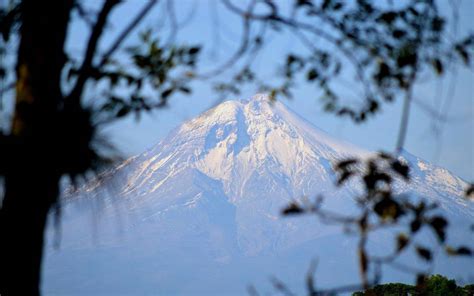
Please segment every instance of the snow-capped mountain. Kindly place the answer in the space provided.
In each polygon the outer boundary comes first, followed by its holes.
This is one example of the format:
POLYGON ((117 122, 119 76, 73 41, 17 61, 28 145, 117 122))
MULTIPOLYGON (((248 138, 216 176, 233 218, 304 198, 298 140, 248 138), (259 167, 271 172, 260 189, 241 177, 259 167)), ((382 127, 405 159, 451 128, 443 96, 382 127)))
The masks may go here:
MULTIPOLYGON (((142 154, 131 158, 103 175, 68 198, 64 210, 62 247, 59 252, 48 251, 45 267, 45 291, 56 292, 68 291, 93 291, 100 292, 116 291, 133 294, 157 291, 164 294, 201 292, 207 295, 211 292, 240 294, 247 284, 274 273, 298 275, 303 282, 305 269, 312 256, 327 252, 329 264, 341 263, 351 266, 353 253, 333 255, 336 249, 348 249, 352 242, 340 235, 340 228, 318 224, 313 217, 283 218, 280 214, 282 208, 294 199, 324 195, 329 206, 342 211, 351 209, 350 198, 361 189, 354 183, 342 188, 335 188, 332 165, 339 160, 354 156, 362 158, 369 157, 372 153, 333 138, 298 116, 279 102, 270 102, 265 95, 257 95, 249 100, 227 101, 180 126, 158 144, 142 154), (87 201, 96 206, 100 203, 99 210, 91 212, 79 206, 87 201), (71 275, 64 274, 65 269, 74 269, 71 275), (84 262, 96 269, 85 268, 84 262)), ((412 183, 397 185, 397 191, 422 195, 440 204, 443 209, 461 224, 473 221, 474 206, 463 197, 466 183, 445 169, 435 166, 405 152, 400 155, 411 167, 412 183)), ((340 274, 340 279, 351 279, 356 265, 346 268, 347 275, 340 274)))

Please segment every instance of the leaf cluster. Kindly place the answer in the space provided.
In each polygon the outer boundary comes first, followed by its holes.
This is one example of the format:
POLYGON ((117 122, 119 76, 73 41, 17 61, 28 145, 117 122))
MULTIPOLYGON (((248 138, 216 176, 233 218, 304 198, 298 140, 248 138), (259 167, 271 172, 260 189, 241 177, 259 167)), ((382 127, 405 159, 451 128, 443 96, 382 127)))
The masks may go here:
MULTIPOLYGON (((297 82, 302 80, 309 85, 313 85, 326 110, 340 116, 348 117, 358 123, 379 112, 383 104, 392 102, 398 98, 409 95, 419 76, 441 76, 458 64, 470 67, 474 48, 473 34, 456 39, 446 38, 447 32, 446 18, 442 15, 436 1, 409 0, 397 5, 389 2, 360 0, 350 2, 337 0, 314 1, 310 0, 294 1, 290 18, 277 1, 261 1, 257 5, 244 9, 225 1, 230 9, 252 23, 243 22, 248 26, 261 24, 260 30, 244 30, 245 50, 240 51, 240 56, 255 56, 263 47, 271 31, 281 34, 285 30, 303 45, 305 49, 298 52, 289 52, 282 58, 283 64, 277 77, 283 82, 273 85, 267 81, 261 81, 255 74, 251 80, 256 83, 261 90, 267 90, 274 97, 279 95, 290 98, 297 82), (341 99, 354 91, 361 102, 351 105, 341 99), (338 82, 348 79, 349 73, 354 76, 345 87, 338 82), (259 11, 254 6, 260 6, 259 11)), ((238 94, 239 90, 238 84, 250 83, 235 78, 232 82, 218 84, 218 89, 238 94)), ((251 64, 245 63, 245 71, 254 72, 251 64)))
MULTIPOLYGON (((129 47, 124 51, 129 63, 110 60, 102 66, 91 70, 88 77, 99 86, 106 82, 107 86, 103 94, 104 99, 95 109, 95 115, 99 123, 109 122, 133 113, 139 118, 140 112, 165 107, 170 97, 177 92, 191 94, 190 82, 194 77, 193 71, 196 65, 200 51, 200 46, 172 45, 161 44, 158 38, 154 37, 150 29, 140 34, 139 44, 129 47)), ((72 66, 67 77, 73 81, 78 75, 80 70, 72 66)))
POLYGON ((282 210, 283 215, 290 215, 313 214, 323 222, 338 224, 351 234, 356 235, 359 240, 357 251, 362 282, 364 288, 377 283, 381 276, 381 266, 385 265, 400 269, 417 274, 419 283, 424 281, 426 271, 421 271, 409 266, 400 266, 396 261, 405 251, 411 249, 423 261, 430 263, 434 260, 434 245, 430 245, 417 239, 421 229, 426 228, 437 238, 437 244, 443 248, 448 256, 473 256, 473 250, 466 246, 454 247, 446 244, 448 232, 449 221, 440 211, 436 211, 437 205, 426 201, 422 198, 414 198, 396 193, 394 185, 398 182, 410 182, 410 169, 405 160, 387 153, 380 153, 366 159, 351 158, 337 162, 334 167, 337 176, 336 185, 341 186, 351 181, 353 185, 362 184, 365 193, 359 195, 354 199, 358 210, 358 214, 348 215, 329 211, 323 207, 323 197, 318 197, 314 203, 308 203, 292 202, 282 210), (395 229, 394 246, 394 251, 382 256, 371 255, 368 251, 367 244, 370 235, 376 231, 383 230, 395 229), (369 272, 373 274, 372 280, 369 280, 369 272))

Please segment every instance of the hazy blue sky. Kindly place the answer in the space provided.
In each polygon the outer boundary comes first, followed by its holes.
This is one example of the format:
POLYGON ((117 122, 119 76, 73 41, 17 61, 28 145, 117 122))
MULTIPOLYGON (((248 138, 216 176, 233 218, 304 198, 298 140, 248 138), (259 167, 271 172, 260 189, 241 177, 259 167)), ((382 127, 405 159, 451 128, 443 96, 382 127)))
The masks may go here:
MULTIPOLYGON (((425 82, 416 89, 415 97, 424 102, 431 108, 441 111, 448 119, 442 126, 443 133, 438 137, 433 130, 434 118, 423 109, 415 105, 412 110, 405 149, 420 157, 444 166, 468 181, 474 181, 474 151, 474 70, 460 70, 443 78, 425 82), (455 92, 450 91, 452 82, 455 82, 455 92)), ((306 119, 335 137, 341 138, 368 149, 392 151, 394 147, 398 131, 401 108, 401 101, 388 105, 384 105, 382 113, 360 125, 353 124, 350 120, 338 118, 324 112, 312 86, 300 84, 295 93, 295 100, 283 102, 306 119)), ((142 152, 158 142, 173 128, 214 105, 216 97, 208 83, 200 82, 194 84, 192 96, 173 96, 168 108, 146 115, 137 123, 132 116, 104 130, 113 140, 124 155, 129 156, 142 152)), ((234 51, 240 39, 240 21, 221 6, 217 0, 180 0, 174 2, 179 18, 183 19, 194 7, 195 11, 189 24, 178 33, 177 40, 189 44, 199 43, 204 45, 202 68, 209 68, 219 64, 234 51), (217 15, 217 27, 212 20, 216 20, 217 15)), ((286 35, 282 37, 273 36, 265 50, 265 54, 256 60, 257 69, 262 76, 271 78, 284 53, 289 51, 296 43, 293 38, 286 35)), ((129 18, 144 5, 145 1, 131 0, 114 12, 107 36, 101 43, 105 47, 127 22, 129 18)), ((76 21, 71 30, 72 34, 68 44, 68 51, 73 54, 82 52, 87 36, 87 27, 82 21, 76 21)), ((460 1, 459 34, 474 31, 474 1, 460 1)), ((162 22, 166 15, 162 13, 165 1, 161 2, 147 17, 142 26, 163 27, 163 37, 168 32, 162 22)), ((248 98, 254 94, 254 89, 245 89, 241 98, 248 98)), ((450 13, 448 2, 443 0, 441 7, 446 13, 450 13)), ((92 8, 100 1, 87 1, 92 8)), ((133 45, 133 36, 127 42, 133 45)), ((281 3, 291 3, 290 0, 281 3)), ((298 50, 297 44, 294 50, 298 50)))

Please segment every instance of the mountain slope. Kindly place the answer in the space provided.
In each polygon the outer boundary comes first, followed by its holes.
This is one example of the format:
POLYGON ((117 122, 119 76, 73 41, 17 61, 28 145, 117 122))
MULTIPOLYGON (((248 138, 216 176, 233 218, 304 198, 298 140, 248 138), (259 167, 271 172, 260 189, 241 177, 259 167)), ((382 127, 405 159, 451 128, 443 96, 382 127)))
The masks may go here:
MULTIPOLYGON (((170 287, 162 293, 183 292, 178 281, 188 278, 198 290, 209 281, 213 282, 208 291, 220 291, 214 279, 219 278, 223 284, 222 289, 238 282, 231 270, 254 270, 249 280, 270 272, 276 263, 272 261, 306 263, 314 254, 306 247, 325 237, 344 241, 338 228, 317 224, 312 217, 285 219, 280 217, 280 210, 293 199, 321 194, 328 197, 327 205, 341 211, 351 211, 350 198, 361 189, 355 182, 343 188, 335 189, 332 163, 351 156, 368 157, 372 153, 330 137, 299 117, 279 102, 270 103, 264 95, 258 95, 249 100, 228 101, 183 124, 158 144, 142 154, 128 160, 81 190, 65 207, 63 249, 61 254, 49 253, 46 266, 46 286, 49 291, 61 291, 82 281, 90 283, 89 289, 98 289, 101 279, 92 284, 85 272, 82 278, 69 278, 53 279, 68 252, 92 260, 103 260, 108 267, 117 270, 131 264, 140 266, 138 270, 128 274, 129 279, 136 273, 159 274, 158 278, 122 287, 123 291, 135 292, 138 287, 149 286, 170 287), (93 231, 89 233, 80 226, 91 218, 79 205, 87 199, 102 203, 96 230, 97 239, 94 244, 93 231), (99 253, 98 249, 121 258, 117 262, 99 253), (173 266, 172 270, 151 264, 150 260, 173 266), (199 276, 188 268, 199 266, 204 271, 199 276), (117 230, 123 230, 123 236, 117 236, 117 230), (131 249, 134 255, 126 255, 131 249), (120 220, 123 226, 116 226, 120 220)), ((397 190, 426 196, 439 204, 462 224, 473 219, 474 207, 463 198, 463 191, 467 184, 446 170, 435 166, 405 152, 401 156, 412 168, 412 182, 408 184, 397 184, 397 190)), ((334 264, 351 265, 337 260, 333 253, 350 245, 349 241, 330 252, 334 264)), ((120 276, 102 282, 104 291, 109 291, 120 276)), ((65 265, 79 270, 82 265, 73 260, 65 265)), ((298 273, 302 279, 305 271, 300 269, 298 273)))

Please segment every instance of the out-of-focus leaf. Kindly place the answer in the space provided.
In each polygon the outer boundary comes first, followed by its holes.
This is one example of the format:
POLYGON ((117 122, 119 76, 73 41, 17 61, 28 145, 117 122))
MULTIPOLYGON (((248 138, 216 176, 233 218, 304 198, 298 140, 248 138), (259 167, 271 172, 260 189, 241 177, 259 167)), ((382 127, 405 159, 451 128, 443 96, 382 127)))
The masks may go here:
POLYGON ((456 52, 460 55, 462 59, 466 66, 470 64, 470 56, 466 50, 462 45, 456 45, 455 48, 456 52))
POLYGON ((474 198, 474 184, 469 184, 465 192, 465 196, 468 198, 474 198))
POLYGON ((404 164, 400 161, 398 160, 396 160, 392 162, 391 167, 392 169, 406 180, 410 179, 409 178, 409 169, 408 165, 404 164))
POLYGON ((172 93, 174 90, 174 88, 170 88, 168 89, 167 89, 161 93, 161 98, 165 99, 169 97, 172 93))
POLYGON ((437 58, 432 61, 432 65, 436 73, 436 74, 441 75, 443 74, 443 68, 444 70, 442 62, 441 63, 440 59, 437 58))
POLYGON ((437 235, 438 238, 442 243, 443 241, 444 243, 446 234, 445 231, 448 224, 447 220, 443 217, 439 216, 435 216, 429 220, 429 223, 437 235))
POLYGON ((309 70, 307 74, 307 79, 308 81, 312 81, 316 79, 319 76, 317 70, 313 68, 309 70))
POLYGON ((120 109, 119 110, 116 115, 118 118, 126 116, 130 111, 131 111, 129 106, 124 106, 120 109))
POLYGON ((352 159, 347 159, 339 162, 336 164, 336 168, 339 170, 341 170, 345 169, 350 166, 358 163, 358 160, 354 158, 350 158, 352 159))
POLYGON ((403 211, 400 205, 394 200, 390 198, 384 198, 378 202, 374 205, 374 210, 377 215, 383 220, 397 220, 403 213, 403 211))
POLYGON ((191 89, 187 87, 183 86, 179 87, 179 90, 184 93, 188 93, 187 94, 191 93, 191 89))
POLYGON ((393 37, 399 39, 397 38, 401 38, 405 36, 406 34, 407 33, 403 30, 402 30, 396 29, 398 30, 394 30, 392 33, 393 37))
POLYGON ((337 183, 338 186, 342 185, 342 184, 350 178, 353 174, 353 172, 348 171, 344 171, 339 177, 337 183))
POLYGON ((297 203, 293 202, 292 201, 287 207, 283 209, 282 214, 285 215, 289 215, 300 214, 304 212, 304 211, 297 203))
POLYGON ((388 24, 389 24, 393 23, 397 16, 397 13, 393 11, 389 11, 380 15, 378 19, 379 21, 384 22, 388 24))
POLYGON ((416 249, 418 256, 419 256, 423 259, 427 261, 431 261, 432 259, 432 254, 430 250, 426 248, 421 246, 417 246, 416 249))
POLYGON ((406 234, 402 233, 400 233, 397 237, 397 252, 399 252, 403 250, 408 244, 409 242, 409 238, 406 234))
POLYGON ((306 6, 311 7, 313 6, 313 4, 311 0, 296 0, 295 2, 295 6, 298 7, 306 6))
POLYGON ((200 52, 201 48, 202 47, 196 46, 195 47, 191 47, 189 50, 189 54, 194 55, 200 52))
POLYGON ((410 227, 412 233, 415 233, 420 229, 421 225, 421 221, 418 219, 416 219, 411 222, 410 227))
POLYGON ((457 256, 461 255, 462 256, 471 256, 473 255, 473 251, 467 247, 466 246, 462 246, 458 248, 455 248, 448 246, 445 248, 447 255, 457 256))

